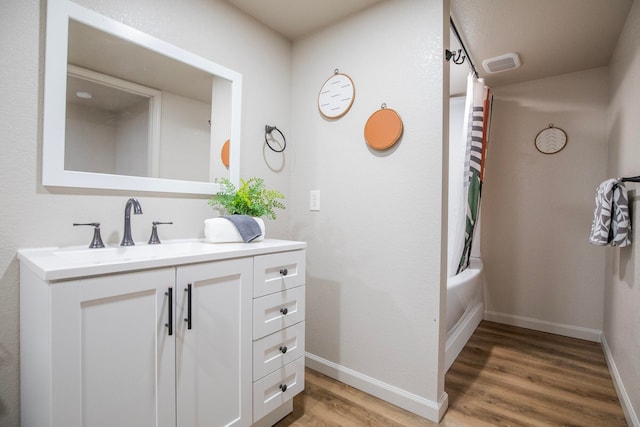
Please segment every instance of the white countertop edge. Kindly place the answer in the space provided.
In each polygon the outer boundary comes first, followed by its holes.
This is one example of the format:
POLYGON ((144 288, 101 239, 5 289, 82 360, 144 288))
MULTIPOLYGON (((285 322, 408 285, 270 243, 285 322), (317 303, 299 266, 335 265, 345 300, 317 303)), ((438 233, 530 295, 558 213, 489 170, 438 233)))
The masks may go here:
MULTIPOLYGON (((194 253, 183 253, 176 255, 159 256, 155 258, 81 265, 63 262, 52 253, 57 251, 86 249, 99 251, 101 249, 89 249, 85 246, 67 247, 27 248, 17 250, 18 259, 41 279, 47 281, 58 281, 83 277, 117 273, 156 268, 170 267, 180 265, 213 261, 266 254, 274 252, 299 250, 307 248, 306 242, 272 239, 266 239, 262 241, 253 243, 209 243, 201 239, 163 240, 164 245, 181 242, 200 242, 212 250, 194 253)), ((109 245, 106 247, 116 247, 116 245, 109 245)))

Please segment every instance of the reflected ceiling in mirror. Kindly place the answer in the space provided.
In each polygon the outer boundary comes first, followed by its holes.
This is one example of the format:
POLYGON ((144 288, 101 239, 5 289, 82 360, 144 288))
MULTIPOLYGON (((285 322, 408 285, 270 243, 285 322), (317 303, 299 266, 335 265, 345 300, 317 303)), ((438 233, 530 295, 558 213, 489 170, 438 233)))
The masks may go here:
POLYGON ((226 176, 237 183, 239 164, 241 76, 233 71, 66 0, 51 0, 48 4, 43 147, 43 185, 55 186, 211 194, 218 190, 213 178, 226 176), (231 139, 229 168, 223 165, 220 155, 224 142, 231 139))

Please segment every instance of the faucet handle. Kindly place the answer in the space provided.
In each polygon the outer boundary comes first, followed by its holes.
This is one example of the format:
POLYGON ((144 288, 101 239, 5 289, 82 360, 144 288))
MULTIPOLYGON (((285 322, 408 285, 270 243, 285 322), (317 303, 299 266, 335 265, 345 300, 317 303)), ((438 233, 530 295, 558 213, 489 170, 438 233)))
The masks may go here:
POLYGON ((173 224, 173 222, 165 222, 153 221, 152 224, 152 231, 148 244, 160 244, 161 242, 158 236, 157 230, 157 226, 159 225, 168 224, 173 224))
POLYGON ((73 226, 94 226, 94 234, 91 242, 88 248, 104 248, 105 246, 101 238, 100 231, 100 222, 94 222, 90 223, 73 223, 73 226))

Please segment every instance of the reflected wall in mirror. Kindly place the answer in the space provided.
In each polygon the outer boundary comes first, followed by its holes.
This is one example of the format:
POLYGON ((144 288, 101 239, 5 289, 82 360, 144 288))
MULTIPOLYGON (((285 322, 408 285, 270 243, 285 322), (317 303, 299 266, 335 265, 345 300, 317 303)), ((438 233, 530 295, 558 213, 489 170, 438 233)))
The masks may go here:
POLYGON ((147 177, 158 175, 153 168, 154 148, 158 146, 161 133, 159 126, 163 92, 75 66, 70 63, 68 67, 67 82, 64 169, 70 171, 90 172, 147 177))
POLYGON ((48 4, 43 147, 43 185, 207 194, 215 193, 219 187, 212 181, 218 177, 228 177, 237 184, 239 172, 241 76, 235 72, 66 0, 50 0, 48 4), (223 165, 220 155, 224 142, 231 139, 229 168, 223 165))

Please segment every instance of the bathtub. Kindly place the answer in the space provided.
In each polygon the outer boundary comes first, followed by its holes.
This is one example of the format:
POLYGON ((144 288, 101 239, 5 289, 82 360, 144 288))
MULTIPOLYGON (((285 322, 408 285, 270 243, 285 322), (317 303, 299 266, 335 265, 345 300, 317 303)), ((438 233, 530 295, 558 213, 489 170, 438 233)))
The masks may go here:
POLYGON ((461 273, 448 279, 447 288, 447 305, 446 309, 447 321, 447 335, 445 355, 446 370, 448 370, 482 319, 484 310, 483 297, 483 264, 480 258, 471 257, 469 267, 461 273))

